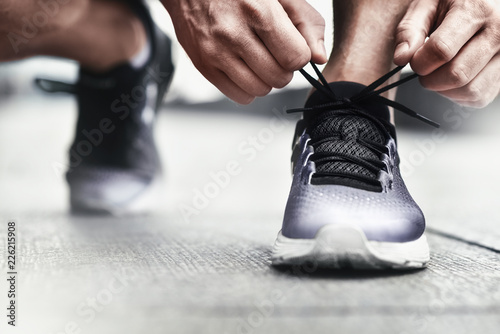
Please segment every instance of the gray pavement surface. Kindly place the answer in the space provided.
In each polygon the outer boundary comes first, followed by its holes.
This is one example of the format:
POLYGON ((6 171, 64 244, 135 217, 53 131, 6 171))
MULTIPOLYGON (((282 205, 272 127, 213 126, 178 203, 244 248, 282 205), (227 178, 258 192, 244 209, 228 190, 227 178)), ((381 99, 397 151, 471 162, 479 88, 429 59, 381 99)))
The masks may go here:
POLYGON ((499 333, 500 324, 500 247, 498 177, 500 130, 499 102, 485 110, 472 112, 454 106, 435 116, 446 125, 440 133, 430 128, 417 131, 404 126, 399 133, 399 150, 408 187, 427 216, 432 259, 428 269, 411 272, 374 272, 326 271, 308 267, 287 269, 270 267, 270 251, 280 225, 290 182, 289 158, 294 122, 292 118, 282 116, 284 107, 297 107, 275 99, 255 106, 255 111, 233 105, 233 111, 219 111, 215 108, 167 106, 159 116, 156 134, 164 165, 164 193, 151 215, 119 218, 73 216, 68 213, 67 190, 63 174, 76 116, 75 102, 70 98, 20 96, 0 102, 0 307, 0 333, 107 333, 445 333, 499 333), (6 236, 8 220, 16 220, 18 235, 18 315, 16 328, 6 325, 7 285, 6 236), (218 185, 214 180, 230 164, 238 164, 237 173, 218 185))

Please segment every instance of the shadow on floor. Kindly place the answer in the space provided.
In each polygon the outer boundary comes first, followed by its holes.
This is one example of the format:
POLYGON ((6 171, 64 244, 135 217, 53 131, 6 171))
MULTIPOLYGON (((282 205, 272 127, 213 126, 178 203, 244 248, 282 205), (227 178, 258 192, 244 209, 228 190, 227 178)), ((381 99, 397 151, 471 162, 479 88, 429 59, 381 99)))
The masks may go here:
POLYGON ((346 268, 341 270, 337 269, 325 269, 317 268, 313 263, 300 266, 283 266, 271 267, 273 272, 278 274, 292 277, 312 279, 357 279, 361 280, 366 279, 399 277, 416 274, 422 272, 422 269, 408 270, 368 270, 350 269, 346 268))

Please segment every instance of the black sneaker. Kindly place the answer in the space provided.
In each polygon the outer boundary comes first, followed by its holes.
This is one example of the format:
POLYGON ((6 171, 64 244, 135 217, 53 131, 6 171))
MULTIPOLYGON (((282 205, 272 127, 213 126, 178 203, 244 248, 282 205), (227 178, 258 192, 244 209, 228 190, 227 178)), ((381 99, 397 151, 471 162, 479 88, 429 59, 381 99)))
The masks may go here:
POLYGON ((73 212, 88 213, 108 213, 116 215, 134 212, 141 212, 151 208, 158 189, 161 168, 159 158, 153 136, 153 126, 157 111, 170 84, 174 70, 171 54, 171 41, 153 22, 149 12, 141 1, 129 3, 145 25, 150 45, 150 57, 142 68, 137 69, 128 64, 122 64, 104 74, 94 74, 81 67, 78 80, 74 85, 43 79, 36 79, 37 85, 47 92, 67 92, 76 94, 78 103, 78 116, 75 138, 70 149, 69 169, 66 175, 70 190, 70 204, 73 212))
POLYGON ((284 216, 283 225, 275 244, 272 257, 272 265, 301 265, 307 262, 315 263, 318 267, 335 268, 422 268, 429 262, 429 250, 425 235, 425 220, 422 212, 410 195, 400 175, 395 129, 390 122, 389 105, 433 125, 437 124, 390 100, 383 98, 378 94, 416 76, 414 76, 377 91, 377 87, 402 68, 397 68, 368 87, 353 82, 337 82, 328 84, 313 64, 322 84, 316 81, 306 73, 301 71, 317 89, 307 101, 305 108, 294 110, 304 112, 303 118, 297 125, 292 156, 293 180, 284 216))

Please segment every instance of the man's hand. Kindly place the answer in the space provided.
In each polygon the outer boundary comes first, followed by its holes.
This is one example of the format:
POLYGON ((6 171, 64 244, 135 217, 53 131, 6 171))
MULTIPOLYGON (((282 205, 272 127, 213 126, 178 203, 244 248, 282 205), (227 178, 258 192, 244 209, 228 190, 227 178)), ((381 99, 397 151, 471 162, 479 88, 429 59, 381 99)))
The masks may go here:
POLYGON ((399 65, 410 63, 414 71, 420 75, 420 81, 423 86, 463 105, 477 107, 483 107, 490 103, 500 92, 500 1, 496 0, 414 0, 397 29, 394 62, 399 65), (430 38, 424 43, 426 37, 430 38))
POLYGON ((161 0, 171 17, 176 31, 177 38, 198 70, 227 96, 238 103, 248 104, 257 96, 265 96, 273 87, 281 88, 287 85, 293 77, 293 72, 301 68, 311 60, 317 63, 325 63, 327 59, 323 43, 325 23, 321 15, 304 0, 161 0))

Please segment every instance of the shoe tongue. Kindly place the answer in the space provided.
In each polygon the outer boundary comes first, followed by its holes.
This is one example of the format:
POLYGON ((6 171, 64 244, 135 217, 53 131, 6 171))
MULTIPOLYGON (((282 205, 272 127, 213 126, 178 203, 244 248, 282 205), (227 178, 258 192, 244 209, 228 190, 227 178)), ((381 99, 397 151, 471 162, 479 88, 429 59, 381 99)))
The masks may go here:
POLYGON ((381 130, 371 121, 363 117, 354 115, 346 115, 348 116, 343 116, 328 118, 322 121, 315 126, 309 129, 309 133, 312 138, 319 138, 334 134, 338 135, 340 140, 345 141, 355 141, 361 139, 366 140, 384 145, 385 143, 385 138, 381 130))
MULTIPOLYGON (((337 157, 332 160, 316 162, 316 169, 318 176, 322 174, 353 174, 376 179, 378 175, 364 167, 341 157, 350 156, 365 160, 379 160, 378 155, 361 143, 362 141, 385 145, 386 138, 382 130, 371 120, 362 115, 351 114, 326 117, 322 120, 315 121, 322 112, 309 112, 304 112, 304 118, 309 125, 307 131, 312 139, 331 138, 315 145, 315 152, 323 156, 337 157)), ((365 88, 362 84, 348 82, 337 82, 329 85, 339 99, 352 97, 365 88)), ((368 103, 358 104, 354 106, 382 120, 389 121, 390 115, 387 106, 368 101, 368 103)), ((324 176, 320 183, 341 184, 359 188, 372 189, 360 181, 348 178, 324 176)), ((311 95, 305 106, 312 108, 316 106, 333 102, 330 98, 317 91, 311 95)))
MULTIPOLYGON (((340 99, 346 98, 350 99, 362 91, 366 86, 358 83, 341 81, 342 82, 334 82, 329 84, 335 95, 340 99)), ((360 103, 356 103, 355 105, 380 119, 390 122, 390 114, 387 106, 368 98, 360 103)), ((309 108, 324 104, 331 103, 332 99, 319 91, 315 91, 308 99, 304 107, 309 108)))
MULTIPOLYGON (((385 140, 384 136, 379 128, 370 120, 361 116, 351 115, 342 117, 329 118, 315 126, 310 132, 311 137, 322 137, 332 133, 336 133, 340 134, 343 140, 349 140, 364 139, 382 144, 384 144, 385 140)), ((339 99, 349 99, 361 92, 366 86, 358 83, 350 82, 336 82, 328 84, 339 99)), ((362 102, 352 105, 386 122, 390 122, 390 114, 387 106, 372 100, 368 99, 362 102)), ((307 108, 312 108, 316 106, 331 103, 332 99, 319 91, 315 91, 309 98, 304 106, 307 108)), ((323 112, 304 112, 304 118, 307 124, 323 112)))

